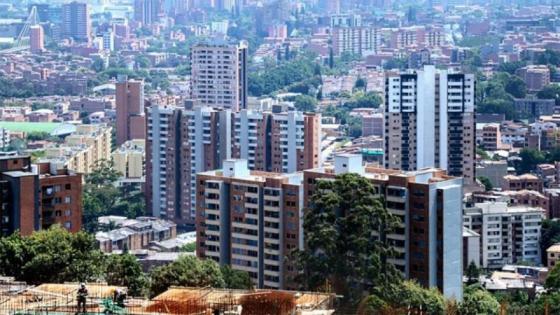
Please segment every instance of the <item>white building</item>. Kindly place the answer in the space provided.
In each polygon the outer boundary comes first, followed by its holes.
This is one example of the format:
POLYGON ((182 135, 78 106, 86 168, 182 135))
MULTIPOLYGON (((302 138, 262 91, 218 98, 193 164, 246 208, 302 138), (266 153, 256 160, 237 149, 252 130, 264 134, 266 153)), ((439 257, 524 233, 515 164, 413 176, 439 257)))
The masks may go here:
POLYGON ((530 262, 538 265, 542 262, 539 243, 541 232, 541 223, 545 216, 545 210, 533 207, 517 206, 510 207, 504 202, 489 202, 485 203, 477 203, 474 207, 464 209, 463 225, 481 235, 481 267, 496 269, 508 264, 513 264, 523 262, 530 262))
POLYGON ((385 129, 385 167, 391 169, 414 170, 430 167, 436 167, 446 170, 449 175, 464 177, 466 186, 474 181, 475 138, 476 134, 474 118, 475 102, 475 78, 473 74, 456 73, 449 70, 438 70, 433 66, 425 66, 422 70, 405 72, 397 75, 389 75, 386 80, 385 129))

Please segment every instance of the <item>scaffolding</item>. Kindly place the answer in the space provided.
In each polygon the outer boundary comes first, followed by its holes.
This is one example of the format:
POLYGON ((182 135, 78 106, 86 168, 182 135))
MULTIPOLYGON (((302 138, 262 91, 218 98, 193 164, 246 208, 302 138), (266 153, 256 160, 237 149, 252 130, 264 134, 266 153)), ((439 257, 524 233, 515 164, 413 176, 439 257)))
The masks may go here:
MULTIPOLYGON (((282 315, 302 314, 328 315, 333 313, 332 308, 335 296, 328 294, 288 291, 266 290, 233 290, 206 288, 195 288, 173 287, 153 299, 131 298, 126 300, 124 308, 113 303, 112 298, 115 290, 124 288, 99 284, 88 284, 88 295, 86 307, 86 314, 107 314, 148 315, 162 314, 171 315, 282 315)), ((45 284, 38 286, 7 286, 0 284, 0 315, 37 315, 78 314, 76 294, 79 284, 45 284)))

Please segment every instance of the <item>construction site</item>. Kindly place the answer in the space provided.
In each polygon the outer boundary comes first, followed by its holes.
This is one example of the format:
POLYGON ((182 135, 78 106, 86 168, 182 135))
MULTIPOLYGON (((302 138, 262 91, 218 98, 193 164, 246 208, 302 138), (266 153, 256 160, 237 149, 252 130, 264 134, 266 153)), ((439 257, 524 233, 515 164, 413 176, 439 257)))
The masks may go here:
POLYGON ((88 294, 85 313, 78 312, 77 299, 77 292, 80 286, 76 283, 62 284, 44 284, 36 286, 30 286, 23 283, 12 282, 0 284, 0 314, 20 315, 57 314, 159 314, 258 315, 328 315, 333 313, 334 294, 287 291, 265 290, 235 290, 208 288, 173 287, 152 299, 138 298, 128 298, 121 304, 115 303, 113 299, 115 291, 124 288, 102 284, 87 284, 88 294))

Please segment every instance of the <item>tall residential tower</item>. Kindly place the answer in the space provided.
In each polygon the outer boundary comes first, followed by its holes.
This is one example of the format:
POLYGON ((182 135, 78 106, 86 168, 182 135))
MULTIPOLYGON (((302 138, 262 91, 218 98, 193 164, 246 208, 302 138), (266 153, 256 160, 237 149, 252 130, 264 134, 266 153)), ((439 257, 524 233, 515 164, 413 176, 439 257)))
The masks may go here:
POLYGON ((415 170, 431 167, 436 167, 446 170, 449 175, 464 177, 466 186, 473 183, 475 174, 474 160, 475 153, 475 78, 473 74, 456 73, 452 71, 438 70, 433 66, 425 66, 422 70, 390 75, 386 79, 385 122, 385 166, 390 169, 415 170))
POLYGON ((250 170, 284 173, 299 171, 320 166, 320 115, 297 112, 286 112, 278 113, 243 110, 239 112, 207 107, 197 107, 193 109, 164 106, 153 106, 147 109, 148 116, 146 152, 146 174, 147 178, 146 199, 153 215, 169 218, 179 223, 195 223, 196 174, 202 172, 221 168, 224 160, 232 158, 246 159, 250 170))
POLYGON ((196 45, 192 48, 191 68, 192 78, 192 98, 198 101, 203 106, 217 107, 229 109, 236 111, 247 108, 247 87, 248 89, 247 74, 248 43, 244 41, 238 44, 232 44, 222 40, 216 40, 196 45))

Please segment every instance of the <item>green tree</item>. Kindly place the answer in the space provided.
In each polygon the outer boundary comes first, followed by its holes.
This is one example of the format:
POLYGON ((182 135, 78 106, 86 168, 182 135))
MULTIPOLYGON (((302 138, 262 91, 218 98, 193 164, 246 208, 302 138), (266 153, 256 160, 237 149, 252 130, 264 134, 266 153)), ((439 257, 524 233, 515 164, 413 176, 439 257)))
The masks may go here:
POLYGON ((560 291, 560 264, 557 264, 550 270, 545 282, 545 288, 552 291, 556 291, 556 292, 560 291))
POLYGON ((180 251, 185 252, 193 252, 193 254, 196 250, 196 242, 192 242, 194 243, 189 243, 182 246, 180 250, 180 251))
POLYGON ((506 72, 512 75, 514 75, 517 70, 525 66, 527 62, 523 61, 515 61, 513 62, 509 62, 501 63, 498 67, 498 71, 502 72, 506 72))
POLYGON ((135 62, 138 68, 146 68, 150 67, 150 61, 146 56, 142 55, 139 55, 135 57, 135 62))
POLYGON ((494 315, 499 313, 500 305, 494 296, 479 285, 475 284, 467 287, 464 291, 463 301, 460 305, 460 314, 465 315, 477 315, 481 314, 494 315))
POLYGON ((91 68, 94 72, 98 73, 104 71, 105 69, 105 63, 103 59, 99 58, 98 58, 94 60, 91 66, 91 68))
POLYGON ((246 272, 232 269, 229 265, 225 265, 221 267, 221 270, 225 284, 225 287, 231 289, 249 289, 253 287, 249 274, 246 272))
POLYGON ((115 170, 112 161, 101 160, 96 165, 93 171, 86 175, 82 201, 83 205, 83 226, 86 231, 93 232, 97 231, 97 221, 98 217, 111 214, 118 215, 130 215, 135 217, 138 212, 141 213, 144 211, 135 211, 138 209, 129 210, 128 205, 123 206, 121 203, 122 198, 127 196, 123 195, 122 191, 114 185, 121 174, 115 170))
POLYGON ((466 271, 465 274, 468 280, 468 284, 472 284, 477 283, 479 282, 480 272, 479 268, 477 266, 474 261, 471 261, 468 266, 466 271))
POLYGON ((354 87, 354 89, 359 90, 365 90, 366 88, 367 83, 365 79, 360 77, 356 80, 354 87))
POLYGON ((27 141, 35 141, 46 140, 52 137, 50 135, 48 132, 30 132, 28 133, 27 134, 27 141))
POLYGON ((359 92, 354 94, 350 100, 344 103, 345 108, 350 111, 356 108, 377 108, 381 105, 383 101, 381 97, 377 93, 373 92, 363 93, 364 92, 359 92))
POLYGON ((136 257, 127 253, 117 255, 111 255, 107 257, 107 266, 105 274, 105 280, 110 285, 123 286, 128 288, 128 293, 133 296, 140 296, 144 294, 147 284, 147 279, 142 270, 142 268, 136 257))
POLYGON ((444 314, 446 304, 443 295, 435 288, 428 289, 424 288, 414 281, 405 281, 401 283, 388 283, 375 289, 373 294, 368 296, 365 300, 364 314, 375 314, 381 311, 385 314, 401 314, 401 311, 407 313, 415 314, 417 312, 421 311, 427 314, 444 314))
POLYGON ((315 111, 317 103, 317 102, 316 98, 306 95, 299 95, 295 97, 294 101, 294 105, 297 110, 307 112, 311 112, 315 111))
POLYGON ((526 95, 527 91, 527 87, 524 81, 520 78, 517 76, 513 75, 508 77, 508 79, 504 87, 506 92, 517 98, 524 98, 526 95))
POLYGON ((483 148, 477 147, 476 150, 476 154, 480 156, 483 159, 488 160, 492 158, 489 155, 483 148))
POLYGON ((375 191, 369 180, 356 174, 338 175, 333 181, 317 181, 317 193, 311 197, 309 208, 305 209, 304 230, 307 250, 295 252, 295 256, 301 273, 299 281, 306 289, 316 290, 329 281, 337 293, 342 294, 348 302, 355 303, 375 286, 381 283, 397 283, 400 279, 394 267, 386 262, 386 258, 393 253, 384 236, 396 227, 398 220, 387 211, 382 200, 375 195, 375 191), (381 237, 375 237, 371 231, 377 231, 381 237))
POLYGON ((57 225, 52 228, 33 233, 30 237, 23 237, 16 233, 9 237, 0 239, 0 272, 5 275, 14 277, 19 281, 24 281, 32 284, 49 283, 60 283, 74 281, 91 281, 97 279, 102 275, 104 268, 103 254, 97 248, 95 239, 84 232, 73 234, 57 225))
POLYGON ((546 254, 546 250, 551 246, 555 244, 560 243, 560 221, 547 219, 543 220, 541 228, 541 237, 540 241, 542 257, 542 262, 547 260, 546 254))
POLYGON ((556 103, 556 105, 560 105, 560 86, 556 84, 552 84, 543 88, 541 91, 537 92, 537 97, 540 99, 554 99, 556 103))
POLYGON ((205 260, 201 260, 194 256, 186 255, 182 255, 179 259, 168 265, 153 269, 151 273, 151 280, 150 295, 155 296, 165 291, 171 286, 185 286, 204 287, 208 286, 212 287, 221 288, 225 287, 225 283, 222 272, 219 265, 214 261, 209 259, 205 260))
POLYGON ((478 176, 477 178, 485 188, 485 191, 491 191, 493 188, 493 186, 489 178, 484 176, 478 176))
POLYGON ((538 164, 546 163, 545 155, 540 151, 535 149, 531 149, 523 148, 520 153, 519 156, 521 159, 517 168, 518 173, 521 174, 528 173, 534 170, 538 164))

